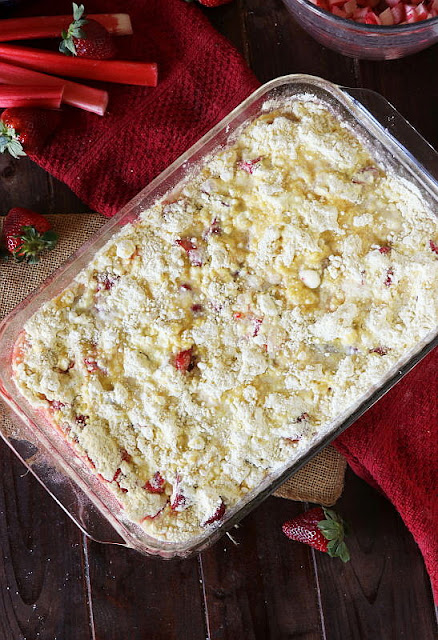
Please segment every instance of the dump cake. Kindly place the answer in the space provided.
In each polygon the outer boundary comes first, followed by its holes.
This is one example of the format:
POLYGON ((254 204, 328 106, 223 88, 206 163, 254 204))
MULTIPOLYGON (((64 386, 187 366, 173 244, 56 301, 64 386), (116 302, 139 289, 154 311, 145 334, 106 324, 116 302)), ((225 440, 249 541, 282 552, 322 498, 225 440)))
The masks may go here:
POLYGON ((170 542, 191 538, 220 523, 229 509, 271 473, 305 450, 320 430, 373 386, 438 323, 438 223, 416 186, 384 166, 346 124, 319 100, 303 97, 268 112, 246 125, 230 145, 211 156, 186 182, 116 233, 60 295, 43 305, 26 324, 14 351, 14 381, 31 405, 43 411, 81 457, 117 497, 129 517, 156 538, 170 542))

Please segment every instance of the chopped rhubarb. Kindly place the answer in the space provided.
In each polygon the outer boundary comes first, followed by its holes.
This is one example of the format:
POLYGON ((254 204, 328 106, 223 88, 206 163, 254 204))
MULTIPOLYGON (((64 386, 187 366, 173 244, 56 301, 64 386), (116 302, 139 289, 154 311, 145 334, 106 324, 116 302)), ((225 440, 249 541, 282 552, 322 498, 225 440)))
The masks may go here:
MULTIPOLYGON (((310 0, 313 4, 330 12, 335 16, 352 20, 359 23, 376 26, 391 26, 395 24, 403 24, 414 23, 438 16, 438 0, 411 0, 408 2, 401 0, 310 0)), ((362 183, 362 180, 353 180, 353 182, 362 183)), ((252 169, 248 172, 252 173, 252 169)))
POLYGON ((394 23, 394 24, 398 24, 402 22, 405 18, 405 14, 404 7, 403 3, 399 2, 399 3, 392 7, 391 8, 391 12, 393 17, 394 23))
POLYGON ((60 107, 64 89, 63 85, 58 87, 54 86, 18 85, 0 84, 0 108, 21 107, 34 107, 41 108, 56 109, 60 107))
POLYGON ((212 515, 203 522, 202 521, 202 526, 207 526, 213 523, 222 519, 225 513, 226 509, 224 502, 223 503, 222 499, 220 504, 212 515))
POLYGON ((62 98, 62 102, 100 115, 104 115, 108 101, 108 93, 104 91, 52 76, 27 69, 4 62, 0 62, 0 83, 4 83, 16 85, 50 86, 64 89, 62 98))
POLYGON ((156 493, 160 494, 164 492, 165 481, 161 474, 157 471, 151 479, 145 483, 144 488, 151 493, 156 493))
POLYGON ((193 347, 189 348, 191 349, 181 351, 175 356, 174 363, 175 368, 183 373, 189 371, 193 368, 194 364, 193 359, 193 347))
POLYGON ((99 60, 75 57, 67 57, 60 53, 12 45, 0 44, 0 60, 12 63, 25 68, 63 76, 141 86, 156 86, 158 79, 157 67, 156 63, 109 60, 99 60))
MULTIPOLYGON (((0 42, 20 40, 25 40, 45 38, 59 38, 62 31, 67 30, 72 20, 72 15, 62 15, 60 16, 49 16, 3 19, 0 22, 0 42)), ((86 19, 95 20, 105 27, 108 32, 114 35, 131 35, 133 32, 130 17, 127 13, 116 13, 112 14, 88 14, 86 19)))
POLYGON ((381 24, 386 26, 390 26, 394 24, 394 20, 391 11, 392 10, 388 7, 387 9, 382 12, 379 16, 380 18, 381 24))
POLYGON ((121 473, 121 469, 119 468, 118 468, 115 473, 113 477, 112 482, 117 482, 118 479, 121 473))
POLYGON ((382 254, 387 254, 391 252, 391 247, 389 246, 382 246, 379 248, 379 252, 382 254))

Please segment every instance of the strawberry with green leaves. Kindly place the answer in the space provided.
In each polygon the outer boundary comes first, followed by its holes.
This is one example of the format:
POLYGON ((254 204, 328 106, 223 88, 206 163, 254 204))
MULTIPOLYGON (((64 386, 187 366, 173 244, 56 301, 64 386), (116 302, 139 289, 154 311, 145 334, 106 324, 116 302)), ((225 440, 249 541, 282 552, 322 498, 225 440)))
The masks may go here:
POLYGON ((20 207, 17 207, 10 210, 4 220, 0 243, 3 250, 8 253, 14 256, 18 262, 27 262, 31 264, 36 264, 39 260, 40 254, 45 250, 50 250, 55 247, 57 240, 57 234, 51 230, 51 226, 48 220, 43 216, 31 210, 20 207))
POLYGON ((112 37, 105 27, 98 22, 92 19, 87 19, 84 14, 84 5, 78 5, 73 2, 73 22, 69 25, 68 30, 61 33, 62 40, 59 46, 59 51, 65 55, 102 60, 113 58, 116 52, 116 48, 112 37))
POLYGON ((12 107, 4 110, 0 117, 0 153, 8 152, 15 158, 39 151, 58 126, 61 120, 61 112, 54 110, 39 109, 28 107, 12 107))
POLYGON ((298 541, 307 544, 320 551, 325 552, 332 557, 338 557, 344 562, 349 561, 350 555, 344 539, 346 532, 345 521, 332 510, 320 507, 315 507, 299 515, 283 524, 282 529, 286 536, 292 540, 298 541))

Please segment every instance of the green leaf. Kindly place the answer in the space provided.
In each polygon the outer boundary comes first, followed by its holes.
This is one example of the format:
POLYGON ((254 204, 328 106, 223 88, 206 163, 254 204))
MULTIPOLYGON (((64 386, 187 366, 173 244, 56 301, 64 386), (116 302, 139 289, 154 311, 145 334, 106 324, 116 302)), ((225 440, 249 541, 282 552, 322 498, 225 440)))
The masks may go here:
POLYGON ((341 542, 341 543, 338 548, 338 555, 343 562, 345 563, 349 561, 350 559, 350 554, 345 542, 341 542))
POLYGON ((75 21, 80 20, 84 13, 84 5, 79 5, 79 6, 75 3, 73 1, 73 17, 75 21))
POLYGON ((77 55, 75 45, 72 39, 69 39, 65 41, 65 44, 67 55, 74 55, 75 57, 76 53, 77 55))
POLYGON ((12 140, 7 144, 6 148, 9 153, 15 158, 18 158, 27 155, 23 149, 22 145, 21 144, 18 140, 12 140))

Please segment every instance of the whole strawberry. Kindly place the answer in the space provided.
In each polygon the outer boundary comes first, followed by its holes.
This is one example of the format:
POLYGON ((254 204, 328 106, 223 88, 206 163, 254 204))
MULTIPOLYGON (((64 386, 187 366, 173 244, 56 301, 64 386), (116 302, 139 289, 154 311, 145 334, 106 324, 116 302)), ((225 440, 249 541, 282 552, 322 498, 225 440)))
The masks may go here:
POLYGON ((59 46, 59 51, 67 55, 71 55, 79 57, 97 59, 103 60, 113 58, 116 53, 116 48, 112 37, 105 27, 98 22, 92 19, 87 19, 84 15, 84 5, 79 6, 73 2, 73 21, 69 26, 68 30, 61 33, 62 40, 59 46))
POLYGON ((345 522, 332 510, 320 507, 316 507, 299 515, 283 524, 282 529, 286 536, 291 539, 297 541, 307 544, 322 552, 326 552, 333 557, 339 557, 343 562, 347 562, 350 558, 348 549, 344 541, 345 531, 345 522))
POLYGON ((39 109, 27 107, 15 107, 4 110, 0 117, 0 153, 7 151, 14 157, 24 156, 28 153, 37 152, 44 144, 59 124, 61 120, 61 112, 54 110, 39 109))
POLYGON ((17 207, 10 210, 4 220, 1 238, 1 244, 3 249, 14 256, 17 261, 21 262, 25 261, 29 263, 34 264, 38 262, 41 252, 45 250, 50 250, 55 247, 57 240, 57 234, 51 230, 50 222, 43 216, 31 210, 25 208, 17 207))

